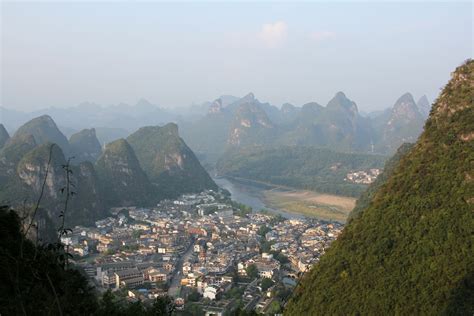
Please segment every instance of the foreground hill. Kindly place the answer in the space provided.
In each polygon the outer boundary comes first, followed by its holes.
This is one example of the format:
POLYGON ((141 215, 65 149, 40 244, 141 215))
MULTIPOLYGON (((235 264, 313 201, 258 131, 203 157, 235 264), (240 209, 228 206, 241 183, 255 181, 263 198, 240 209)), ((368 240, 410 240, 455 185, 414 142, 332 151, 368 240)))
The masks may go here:
POLYGON ((178 131, 178 126, 172 122, 162 127, 157 126, 140 128, 139 130, 128 137, 127 140, 135 152, 140 163, 151 182, 157 186, 159 193, 161 197, 175 197, 185 193, 198 192, 208 189, 217 189, 217 186, 204 169, 194 154, 180 137, 178 131))
POLYGON ((434 105, 424 131, 415 145, 400 161, 386 181, 374 194, 367 208, 351 221, 321 260, 303 279, 286 308, 286 315, 381 315, 390 314, 413 315, 425 314, 472 315, 474 311, 474 247, 472 238, 474 231, 474 172, 474 109, 472 93, 473 85, 474 61, 468 61, 457 69, 434 105))

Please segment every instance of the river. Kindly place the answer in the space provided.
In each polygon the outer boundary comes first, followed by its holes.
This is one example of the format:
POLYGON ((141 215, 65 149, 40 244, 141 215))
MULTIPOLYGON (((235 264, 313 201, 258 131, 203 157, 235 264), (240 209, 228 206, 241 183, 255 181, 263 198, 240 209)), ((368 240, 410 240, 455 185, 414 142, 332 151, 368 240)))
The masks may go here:
POLYGON ((273 188, 269 186, 248 181, 231 179, 223 177, 213 177, 213 179, 217 185, 227 190, 231 193, 231 198, 235 201, 246 205, 252 207, 253 211, 257 212, 263 209, 275 214, 278 214, 286 218, 303 218, 304 216, 287 212, 280 209, 273 209, 267 205, 262 197, 262 192, 273 188))

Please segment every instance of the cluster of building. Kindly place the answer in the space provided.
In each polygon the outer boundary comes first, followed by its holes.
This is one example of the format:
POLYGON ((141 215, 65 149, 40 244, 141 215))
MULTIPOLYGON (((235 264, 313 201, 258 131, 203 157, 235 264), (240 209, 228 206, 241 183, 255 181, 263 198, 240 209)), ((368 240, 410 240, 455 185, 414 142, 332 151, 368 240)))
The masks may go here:
POLYGON ((354 171, 349 173, 347 173, 345 180, 346 181, 359 184, 370 184, 374 182, 376 178, 380 175, 381 171, 381 169, 375 168, 367 170, 354 171))
POLYGON ((262 311, 275 305, 274 301, 279 300, 276 289, 290 289, 296 285, 297 279, 315 263, 342 229, 341 223, 320 221, 313 219, 286 219, 258 213, 243 214, 236 209, 228 198, 220 192, 206 191, 199 194, 185 195, 173 201, 163 201, 153 209, 133 208, 119 208, 112 210, 112 216, 97 222, 94 228, 76 227, 73 234, 62 239, 75 256, 76 263, 83 267, 96 287, 103 291, 110 289, 132 301, 153 299, 160 295, 168 295, 174 297, 181 308, 185 308, 190 295, 199 298, 193 300, 203 311, 218 315, 237 307, 248 310, 257 309, 262 311))

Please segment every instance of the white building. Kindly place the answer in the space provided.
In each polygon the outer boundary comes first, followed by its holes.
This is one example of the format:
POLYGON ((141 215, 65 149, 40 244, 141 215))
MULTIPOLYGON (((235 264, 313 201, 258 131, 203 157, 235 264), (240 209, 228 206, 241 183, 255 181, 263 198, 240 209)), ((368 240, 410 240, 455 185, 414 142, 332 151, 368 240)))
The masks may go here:
POLYGON ((211 300, 215 300, 217 296, 218 292, 218 288, 216 286, 212 285, 208 286, 204 289, 203 297, 211 300))

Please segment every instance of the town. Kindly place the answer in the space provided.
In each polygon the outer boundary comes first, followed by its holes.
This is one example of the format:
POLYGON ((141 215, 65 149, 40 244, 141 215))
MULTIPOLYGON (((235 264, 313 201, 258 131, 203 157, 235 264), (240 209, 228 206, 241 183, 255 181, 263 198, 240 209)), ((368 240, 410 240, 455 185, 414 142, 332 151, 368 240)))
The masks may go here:
POLYGON ((380 175, 382 171, 381 170, 377 168, 372 168, 374 169, 365 170, 355 171, 348 173, 347 174, 345 179, 343 180, 350 182, 358 184, 370 184, 374 182, 376 178, 380 175))
POLYGON ((197 194, 184 195, 174 200, 166 200, 149 209, 130 207, 112 209, 112 216, 96 222, 95 227, 75 227, 72 234, 64 237, 62 241, 74 256, 73 261, 85 271, 93 285, 101 292, 111 291, 115 296, 126 301, 141 301, 145 304, 160 296, 171 296, 178 311, 186 311, 194 315, 224 315, 237 309, 268 314, 279 313, 301 276, 316 262, 342 230, 343 224, 336 222, 321 221, 314 219, 289 219, 263 211, 255 214, 250 208, 233 201, 225 190, 214 191, 210 190, 197 194))

